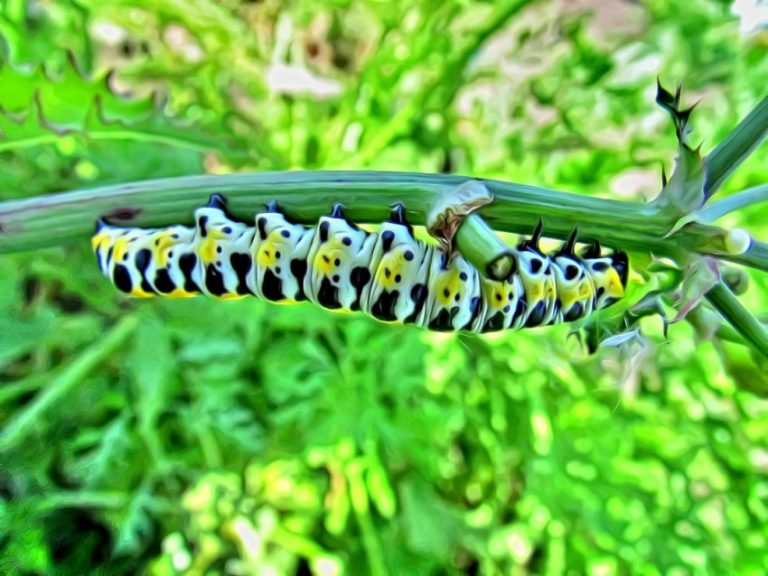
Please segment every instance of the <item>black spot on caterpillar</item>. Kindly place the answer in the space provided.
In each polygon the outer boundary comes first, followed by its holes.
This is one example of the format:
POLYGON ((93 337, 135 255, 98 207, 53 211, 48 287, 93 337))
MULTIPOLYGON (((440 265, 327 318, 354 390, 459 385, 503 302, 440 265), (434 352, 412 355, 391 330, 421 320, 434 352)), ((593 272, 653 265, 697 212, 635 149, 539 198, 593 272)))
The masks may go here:
POLYGON ((230 263, 238 278, 237 293, 240 295, 250 294, 250 291, 247 285, 247 277, 250 271, 252 265, 250 256, 248 254, 238 253, 233 253, 230 257, 230 263))
POLYGON ((193 277, 197 267, 198 259, 194 254, 185 254, 179 258, 179 264, 184 280, 183 290, 188 293, 199 293, 200 289, 193 277))
POLYGON ((115 285, 118 289, 129 294, 132 290, 133 286, 128 268, 121 264, 117 264, 114 269, 112 278, 115 285))
POLYGON ((371 310, 371 314, 378 319, 385 321, 395 321, 397 318, 395 312, 395 305, 399 297, 399 291, 395 290, 391 292, 386 291, 382 294, 381 298, 374 304, 371 310))
POLYGON ((222 296, 227 293, 224 283, 224 278, 221 272, 213 265, 205 265, 205 286, 211 295, 222 296))
POLYGON ((170 277, 168 270, 164 269, 160 269, 156 274, 154 283, 159 293, 163 294, 167 294, 172 293, 175 287, 170 277))
POLYGON ((264 279, 262 285, 263 296, 270 301, 281 301, 284 297, 282 290, 282 280, 270 270, 265 270, 264 279))
POLYGON ((385 322, 412 323, 434 330, 483 332, 539 326, 578 320, 623 298, 630 264, 622 251, 604 255, 596 242, 578 257, 574 252, 575 234, 556 253, 548 255, 539 250, 540 224, 531 238, 510 249, 515 259, 514 272, 502 281, 485 279, 456 249, 448 256, 438 246, 415 239, 405 216, 405 210, 399 203, 377 233, 364 231, 345 219, 339 204, 313 228, 291 223, 273 202, 268 210, 255 215, 253 227, 229 217, 223 198, 219 196, 195 211, 195 227, 175 226, 157 229, 118 227, 101 220, 91 241, 102 271, 121 291, 137 296, 163 295, 180 298, 201 293, 221 298, 238 298, 250 295, 276 302, 310 301, 331 310, 359 310, 385 322))

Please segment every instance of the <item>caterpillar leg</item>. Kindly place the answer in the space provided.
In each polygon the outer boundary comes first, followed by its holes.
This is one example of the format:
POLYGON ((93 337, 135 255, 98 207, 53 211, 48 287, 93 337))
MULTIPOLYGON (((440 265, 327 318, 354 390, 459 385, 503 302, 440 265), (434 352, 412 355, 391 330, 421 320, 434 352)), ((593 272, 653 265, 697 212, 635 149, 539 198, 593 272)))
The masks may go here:
POLYGON ((371 280, 370 263, 377 236, 360 229, 345 218, 340 205, 336 203, 330 216, 322 217, 315 231, 309 251, 308 260, 308 270, 304 282, 304 292, 311 301, 326 308, 349 311, 360 310, 364 291, 371 280))

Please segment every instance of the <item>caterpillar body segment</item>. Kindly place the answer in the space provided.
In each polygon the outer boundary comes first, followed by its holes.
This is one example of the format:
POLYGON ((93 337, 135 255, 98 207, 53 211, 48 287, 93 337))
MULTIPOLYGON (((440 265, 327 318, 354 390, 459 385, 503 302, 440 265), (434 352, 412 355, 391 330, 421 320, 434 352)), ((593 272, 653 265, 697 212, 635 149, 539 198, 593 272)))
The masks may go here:
POLYGON ((370 265, 376 241, 376 234, 372 234, 358 228, 343 217, 339 206, 336 205, 331 216, 321 218, 316 229, 309 251, 307 276, 304 281, 304 289, 309 300, 326 308, 353 311, 366 309, 363 305, 363 293, 371 278, 370 265))
POLYGON ((254 244, 251 250, 255 270, 249 276, 249 285, 253 294, 264 299, 280 303, 290 303, 305 300, 304 281, 306 276, 308 255, 313 236, 312 231, 300 225, 290 223, 283 214, 275 210, 258 215, 256 219, 256 232, 254 238, 254 244))
POLYGON ((194 268, 192 278, 204 294, 223 299, 236 299, 255 293, 250 289, 248 280, 253 269, 251 253, 255 232, 255 228, 233 220, 226 215, 222 198, 215 194, 208 205, 197 210, 195 214, 197 232, 191 247, 192 253, 196 255, 200 264, 194 268))
POLYGON ((481 277, 482 303, 481 317, 482 325, 478 327, 478 332, 490 332, 508 329, 517 329, 522 328, 527 318, 527 300, 522 280, 519 274, 514 274, 503 281, 496 281, 481 277))
POLYGON ((435 331, 480 331, 473 328, 481 325, 482 295, 480 287, 479 272, 473 267, 458 253, 454 253, 450 258, 438 250, 434 250, 429 273, 428 292, 429 297, 423 309, 419 324, 435 331))
POLYGON ((542 224, 540 220, 533 234, 532 238, 521 243, 516 249, 517 268, 523 287, 526 304, 525 327, 531 327, 555 323, 558 305, 558 298, 554 267, 556 266, 552 259, 541 251, 539 247, 539 241, 542 230, 542 224))
POLYGON ((378 233, 371 260, 370 270, 372 274, 371 281, 366 287, 363 293, 364 311, 380 320, 388 322, 413 323, 418 320, 427 297, 429 272, 435 250, 433 246, 416 240, 412 229, 405 220, 402 206, 398 204, 393 212, 392 219, 383 223, 378 233))
POLYGON ((417 325, 436 331, 488 332, 575 321, 624 297, 629 263, 624 252, 603 255, 596 242, 579 256, 574 254, 575 234, 555 253, 549 256, 540 250, 541 223, 530 238, 511 250, 515 261, 514 271, 502 281, 485 278, 457 251, 448 254, 435 245, 416 239, 400 204, 394 208, 391 218, 376 232, 363 231, 344 217, 339 205, 312 228, 290 222, 274 205, 255 216, 253 227, 228 216, 222 196, 214 195, 208 205, 195 210, 195 227, 173 226, 158 229, 120 228, 100 221, 91 242, 101 270, 121 291, 134 296, 188 297, 203 294, 222 299, 242 298, 250 295, 281 304, 307 300, 334 311, 361 311, 385 322, 417 325))

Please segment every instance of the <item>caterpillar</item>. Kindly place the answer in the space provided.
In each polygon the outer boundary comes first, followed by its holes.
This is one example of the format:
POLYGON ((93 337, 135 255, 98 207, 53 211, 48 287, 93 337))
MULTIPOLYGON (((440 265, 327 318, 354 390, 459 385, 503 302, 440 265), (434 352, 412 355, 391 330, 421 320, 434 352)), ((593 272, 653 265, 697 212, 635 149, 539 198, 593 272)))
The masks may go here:
POLYGON ((377 233, 365 231, 346 219, 339 204, 313 228, 290 222, 273 201, 255 220, 253 227, 228 216, 223 196, 214 193, 208 204, 195 210, 195 227, 177 225, 156 229, 116 227, 100 219, 91 243, 102 273, 121 291, 136 297, 190 297, 202 294, 226 300, 252 296, 275 302, 291 303, 306 300, 331 310, 361 311, 385 322, 415 324, 432 330, 486 332, 576 321, 623 298, 627 282, 628 259, 624 251, 603 255, 596 241, 578 256, 574 253, 576 230, 558 251, 548 256, 538 248, 543 226, 540 221, 531 238, 512 249, 515 267, 505 280, 491 280, 481 275, 459 252, 447 253, 438 247, 415 238, 402 204, 396 205, 377 233))

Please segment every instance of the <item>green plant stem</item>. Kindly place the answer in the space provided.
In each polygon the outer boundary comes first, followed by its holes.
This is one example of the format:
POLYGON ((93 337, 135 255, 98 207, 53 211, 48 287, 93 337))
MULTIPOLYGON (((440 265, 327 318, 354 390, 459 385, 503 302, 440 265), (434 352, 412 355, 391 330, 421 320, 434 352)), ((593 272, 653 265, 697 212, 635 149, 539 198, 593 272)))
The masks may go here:
MULTIPOLYGON (((99 217, 105 216, 114 224, 142 226, 164 226, 174 223, 192 224, 194 209, 205 204, 210 194, 217 192, 225 194, 232 214, 248 222, 272 200, 276 200, 289 216, 298 222, 314 224, 320 216, 328 214, 333 203, 341 201, 346 208, 346 214, 356 222, 378 223, 388 218, 391 206, 399 202, 405 203, 409 218, 415 225, 423 225, 436 199, 469 179, 456 175, 383 172, 306 171, 251 173, 182 177, 123 184, 0 203, 0 254, 54 246, 90 236, 99 217)), ((701 224, 690 224, 672 238, 664 238, 673 222, 649 204, 596 198, 494 180, 480 180, 494 193, 495 201, 477 212, 497 231, 529 234, 541 218, 544 223, 544 236, 565 239, 578 226, 580 241, 598 240, 608 246, 675 257, 684 250, 712 255, 768 271, 768 259, 757 243, 748 253, 739 256, 727 255, 721 229, 701 224)))
POLYGON ((763 202, 768 201, 768 184, 763 184, 731 195, 723 199, 705 207, 698 211, 697 220, 704 222, 712 222, 727 214, 748 206, 763 202))
POLYGON ((40 500, 36 502, 35 506, 38 511, 47 511, 65 508, 119 509, 124 508, 127 504, 129 500, 128 495, 122 492, 109 492, 79 491, 77 492, 60 492, 51 494, 47 494, 40 500))
POLYGON ((473 213, 468 215, 460 225, 454 238, 456 246, 464 257, 469 262, 485 276, 492 279, 501 280, 508 277, 515 265, 514 258, 507 244, 503 242, 478 214, 473 213))
POLYGON ((370 505, 368 497, 368 492, 363 477, 365 463, 363 459, 358 458, 348 463, 345 467, 345 475, 349 484, 349 495, 352 508, 359 526, 368 563, 368 573, 374 576, 386 576, 388 572, 379 536, 370 513, 370 505))
POLYGON ((710 152, 705 159, 706 169, 706 178, 704 188, 705 198, 711 197, 721 186, 728 177, 768 135, 768 95, 760 102, 715 149, 710 152))
POLYGON ((37 395, 31 403, 17 413, 14 419, 7 424, 0 434, 0 449, 6 449, 18 443, 34 426, 48 409, 64 397, 87 378, 88 374, 100 363, 111 355, 123 345, 136 329, 137 323, 136 318, 129 316, 123 319, 117 324, 99 341, 75 359, 37 395))
POLYGON ((720 283, 710 290, 706 296, 709 301, 718 311, 763 357, 768 358, 768 330, 747 310, 741 304, 736 297, 724 284, 720 283))
POLYGON ((743 254, 739 255, 730 255, 724 258, 732 262, 763 270, 767 270, 765 263, 768 262, 768 243, 754 240, 749 250, 743 254))
POLYGON ((307 559, 313 559, 324 556, 328 554, 319 544, 304 536, 296 534, 278 525, 269 536, 269 540, 281 547, 307 559))

